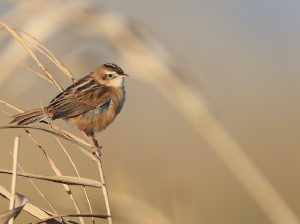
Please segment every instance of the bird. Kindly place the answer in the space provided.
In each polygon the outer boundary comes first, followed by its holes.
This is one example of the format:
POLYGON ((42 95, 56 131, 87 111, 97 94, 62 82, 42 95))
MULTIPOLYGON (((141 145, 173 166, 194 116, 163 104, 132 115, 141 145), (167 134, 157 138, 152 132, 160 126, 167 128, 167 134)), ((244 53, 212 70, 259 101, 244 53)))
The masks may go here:
POLYGON ((49 106, 36 109, 12 116, 13 120, 9 124, 17 123, 15 124, 23 126, 49 118, 53 120, 59 119, 61 118, 76 127, 81 131, 91 144, 93 148, 93 153, 99 156, 103 155, 100 150, 102 147, 98 143, 95 137, 95 132, 99 132, 105 129, 108 125, 112 123, 121 110, 125 101, 125 95, 124 78, 128 76, 120 67, 112 63, 106 63, 96 68, 89 74, 78 80, 56 96, 49 104, 49 106))

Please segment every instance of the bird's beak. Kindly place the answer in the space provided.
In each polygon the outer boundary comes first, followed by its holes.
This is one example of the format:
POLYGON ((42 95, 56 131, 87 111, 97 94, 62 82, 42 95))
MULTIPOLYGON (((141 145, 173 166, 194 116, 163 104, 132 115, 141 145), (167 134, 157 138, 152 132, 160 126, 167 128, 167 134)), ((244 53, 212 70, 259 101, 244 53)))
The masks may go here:
POLYGON ((126 74, 123 74, 120 76, 124 77, 128 77, 130 75, 126 74))

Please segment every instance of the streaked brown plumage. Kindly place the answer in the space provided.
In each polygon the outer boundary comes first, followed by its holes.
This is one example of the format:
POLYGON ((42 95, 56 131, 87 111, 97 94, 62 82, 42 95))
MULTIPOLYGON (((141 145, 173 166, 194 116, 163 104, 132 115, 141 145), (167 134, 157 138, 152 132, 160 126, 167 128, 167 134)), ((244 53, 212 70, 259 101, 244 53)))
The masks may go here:
POLYGON ((94 149, 93 153, 98 152, 101 156, 100 148, 94 136, 94 132, 101 131, 105 129, 115 118, 122 109, 125 99, 124 77, 129 76, 124 73, 122 69, 116 65, 111 63, 106 63, 95 69, 88 75, 80 79, 58 95, 50 102, 49 106, 29 111, 13 116, 13 121, 9 123, 16 123, 19 125, 27 125, 44 119, 48 117, 53 120, 61 118, 78 127, 84 134, 92 144, 94 149))

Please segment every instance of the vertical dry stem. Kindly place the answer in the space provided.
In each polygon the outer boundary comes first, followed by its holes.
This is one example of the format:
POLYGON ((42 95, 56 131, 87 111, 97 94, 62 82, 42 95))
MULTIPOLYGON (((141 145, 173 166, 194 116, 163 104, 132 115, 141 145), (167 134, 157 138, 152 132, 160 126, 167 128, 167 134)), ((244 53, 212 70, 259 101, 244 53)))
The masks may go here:
POLYGON ((100 174, 100 178, 103 185, 102 189, 105 202, 107 211, 107 215, 110 216, 106 219, 108 219, 109 224, 113 224, 113 220, 111 214, 110 206, 109 202, 108 193, 105 180, 104 174, 102 166, 101 159, 99 158, 98 166, 100 174))
MULTIPOLYGON (((14 208, 15 199, 16 187, 16 183, 17 169, 17 165, 19 146, 19 142, 20 136, 16 136, 14 143, 13 160, 13 171, 12 180, 11 191, 11 195, 9 207, 9 210, 13 210, 14 208)), ((14 217, 13 217, 9 220, 9 224, 13 224, 14 222, 14 217)))

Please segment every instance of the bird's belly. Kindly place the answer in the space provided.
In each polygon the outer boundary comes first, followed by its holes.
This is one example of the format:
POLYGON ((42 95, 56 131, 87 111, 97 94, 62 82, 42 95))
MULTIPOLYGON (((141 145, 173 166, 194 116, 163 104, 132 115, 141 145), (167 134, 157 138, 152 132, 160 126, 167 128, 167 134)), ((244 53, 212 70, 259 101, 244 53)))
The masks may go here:
POLYGON ((79 130, 81 130, 85 131, 87 135, 93 134, 95 132, 101 131, 105 129, 115 118, 117 114, 115 112, 112 108, 106 108, 101 107, 88 111, 83 114, 73 117, 67 119, 68 122, 78 127, 79 130))

